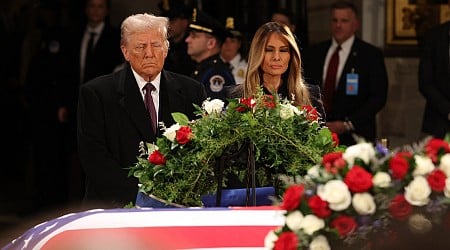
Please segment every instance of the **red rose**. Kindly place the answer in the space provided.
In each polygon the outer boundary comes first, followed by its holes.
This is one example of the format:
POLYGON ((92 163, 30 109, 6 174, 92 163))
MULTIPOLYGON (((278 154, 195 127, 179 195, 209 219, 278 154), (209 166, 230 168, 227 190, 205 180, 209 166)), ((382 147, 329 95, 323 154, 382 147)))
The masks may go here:
POLYGON ((163 154, 158 150, 154 150, 150 155, 148 159, 150 163, 154 164, 155 165, 165 165, 166 161, 166 160, 163 154))
POLYGON ((409 168, 409 164, 408 160, 413 156, 410 152, 398 152, 390 159, 389 163, 389 167, 392 172, 392 174, 393 178, 399 180, 403 179, 408 172, 409 168))
POLYGON ((449 143, 441 139, 436 138, 432 138, 434 139, 429 140, 425 147, 425 151, 428 157, 432 158, 433 163, 437 163, 437 162, 439 155, 445 154, 446 153, 450 153, 450 148, 449 143))
POLYGON ((269 109, 271 109, 275 108, 276 104, 275 103, 274 97, 271 95, 265 95, 264 102, 264 106, 269 109))
POLYGON ((177 130, 176 135, 176 139, 178 143, 182 145, 186 144, 190 141, 193 136, 193 134, 191 128, 187 126, 181 126, 180 129, 177 130))
POLYGON ((253 98, 249 97, 250 98, 240 98, 239 101, 239 106, 235 108, 237 112, 243 113, 244 112, 251 109, 256 106, 256 102, 253 98))
POLYGON ((293 185, 289 187, 288 187, 283 196, 283 200, 281 205, 280 207, 285 210, 290 211, 297 209, 299 205, 304 192, 304 186, 302 185, 293 185))
POLYGON ((370 189, 373 185, 372 179, 373 175, 361 167, 357 165, 354 165, 347 174, 344 179, 345 184, 347 185, 352 192, 365 192, 370 189))
POLYGON ((427 180, 429 185, 432 190, 438 192, 442 192, 444 189, 446 185, 446 180, 447 176, 446 175, 442 170, 438 169, 437 169, 433 171, 427 176, 427 180))
POLYGON ((319 115, 316 109, 310 105, 304 105, 303 104, 302 109, 306 111, 307 115, 307 119, 311 121, 317 121, 319 117, 319 115))
POLYGON ((331 227, 337 229, 337 232, 338 230, 340 236, 343 237, 352 232, 356 229, 357 225, 357 224, 353 217, 344 215, 340 215, 334 219, 330 224, 331 227))
POLYGON ((403 194, 397 194, 391 201, 388 209, 393 218, 401 221, 407 219, 411 213, 412 211, 412 207, 406 200, 403 194))
POLYGON ((274 250, 296 250, 300 242, 298 238, 294 232, 289 231, 287 232, 283 232, 275 242, 274 246, 274 250))
POLYGON ((334 147, 340 146, 339 145, 340 141, 339 140, 338 134, 334 132, 331 132, 333 143, 334 141, 334 147))
POLYGON ((331 211, 328 206, 328 202, 325 201, 321 199, 318 195, 313 195, 308 201, 308 205, 311 209, 313 213, 317 216, 321 218, 325 218, 331 215, 331 211))
POLYGON ((322 159, 322 164, 327 172, 334 174, 337 174, 339 170, 345 167, 346 163, 342 156, 344 154, 341 152, 332 152, 324 155, 322 159))

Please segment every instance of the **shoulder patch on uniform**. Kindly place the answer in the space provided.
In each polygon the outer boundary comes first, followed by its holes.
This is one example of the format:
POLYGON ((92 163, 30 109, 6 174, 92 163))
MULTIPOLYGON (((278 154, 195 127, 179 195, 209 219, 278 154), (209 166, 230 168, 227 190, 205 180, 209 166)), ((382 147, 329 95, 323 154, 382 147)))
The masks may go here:
POLYGON ((225 80, 223 76, 219 75, 214 75, 209 79, 210 87, 211 91, 214 92, 218 92, 222 91, 223 87, 225 83, 225 80))

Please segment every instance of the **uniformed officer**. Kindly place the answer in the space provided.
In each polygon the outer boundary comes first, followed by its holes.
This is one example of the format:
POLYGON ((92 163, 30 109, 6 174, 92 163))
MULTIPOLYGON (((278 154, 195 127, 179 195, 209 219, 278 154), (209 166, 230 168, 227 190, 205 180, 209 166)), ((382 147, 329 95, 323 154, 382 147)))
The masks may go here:
POLYGON ((246 40, 242 32, 235 28, 234 17, 227 17, 225 28, 230 32, 231 36, 227 37, 221 49, 221 57, 225 62, 229 63, 233 75, 237 85, 244 82, 248 63, 246 57, 246 40))
POLYGON ((189 25, 191 21, 192 7, 186 5, 180 0, 164 0, 158 5, 161 11, 161 16, 165 16, 169 18, 170 22, 169 29, 169 42, 170 44, 168 54, 165 60, 164 69, 189 76, 194 70, 196 64, 187 53, 187 44, 185 40, 189 34, 189 25))
POLYGON ((225 102, 227 98, 224 87, 227 86, 235 85, 235 81, 228 64, 222 61, 220 54, 222 44, 229 34, 223 25, 207 15, 194 9, 192 17, 192 21, 189 26, 190 30, 189 36, 185 40, 188 45, 187 52, 195 62, 197 62, 196 68, 191 76, 205 85, 208 97, 213 98, 221 99, 225 102))

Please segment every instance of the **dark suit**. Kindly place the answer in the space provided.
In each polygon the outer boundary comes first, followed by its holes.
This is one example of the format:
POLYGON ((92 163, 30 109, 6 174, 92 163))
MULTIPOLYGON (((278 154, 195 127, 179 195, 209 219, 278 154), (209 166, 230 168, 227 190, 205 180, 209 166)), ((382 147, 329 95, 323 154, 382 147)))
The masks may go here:
MULTIPOLYGON (((333 108, 332 112, 326 114, 327 121, 351 121, 355 128, 353 132, 369 141, 376 141, 376 115, 386 104, 388 84, 387 74, 384 62, 384 57, 381 50, 357 38, 355 38, 340 78, 338 84, 333 100, 333 108), (348 73, 357 73, 359 77, 358 86, 358 92, 354 95, 350 95, 346 93, 346 78, 348 73)), ((311 84, 318 84, 322 86, 323 67, 328 50, 331 45, 331 40, 327 40, 304 50, 303 53, 303 61, 305 80, 311 84)), ((352 137, 351 133, 345 133, 338 136, 342 145, 350 145, 355 143, 352 137)))
POLYGON ((449 52, 450 36, 449 32, 450 26, 450 21, 433 28, 426 33, 421 44, 420 51, 419 78, 419 90, 426 99, 426 103, 422 125, 422 131, 436 137, 443 138, 446 133, 450 132, 450 122, 448 116, 450 112, 450 75, 449 52))
MULTIPOLYGON (((112 73, 115 67, 123 62, 123 56, 121 52, 120 45, 120 30, 106 23, 102 31, 99 36, 92 53, 92 67, 86 69, 84 78, 86 82, 91 79, 95 77, 103 75, 112 73)), ((76 61, 77 76, 80 77, 80 53, 82 42, 83 36, 85 31, 83 27, 79 32, 77 43, 77 46, 75 50, 77 61, 76 61)))
MULTIPOLYGON (((151 129, 151 121, 143 100, 140 90, 129 65, 123 69, 113 74, 97 78, 81 86, 78 110, 78 139, 79 153, 82 165, 87 177, 87 184, 85 198, 85 202, 97 202, 106 207, 121 207, 135 200, 138 189, 138 179, 133 177, 128 177, 128 168, 137 162, 139 142, 155 142, 156 138, 151 129)), ((163 71, 161 76, 159 100, 159 120, 164 122, 167 127, 175 123, 170 113, 181 112, 185 114, 191 119, 195 118, 194 113, 195 109, 193 103, 200 105, 207 98, 203 85, 196 81, 185 76, 167 71, 163 71)), ((161 135, 161 130, 157 135, 161 135)))

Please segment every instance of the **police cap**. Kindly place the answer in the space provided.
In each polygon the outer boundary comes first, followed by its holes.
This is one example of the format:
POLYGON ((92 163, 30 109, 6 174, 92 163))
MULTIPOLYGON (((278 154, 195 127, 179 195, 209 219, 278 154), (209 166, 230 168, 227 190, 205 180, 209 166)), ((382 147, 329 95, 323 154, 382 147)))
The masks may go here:
POLYGON ((234 18, 232 17, 227 17, 226 22, 225 28, 228 30, 231 35, 231 37, 238 38, 242 38, 242 34, 238 29, 237 30, 235 25, 234 18))
POLYGON ((186 5, 180 0, 162 0, 158 5, 158 6, 160 10, 160 15, 163 16, 167 17, 170 19, 180 18, 187 19, 191 19, 192 9, 192 8, 186 5))
POLYGON ((205 13, 200 11, 198 11, 194 7, 192 15, 192 21, 190 25, 189 26, 190 30, 201 32, 208 33, 214 36, 223 42, 226 38, 230 36, 230 34, 220 22, 209 16, 205 13))

